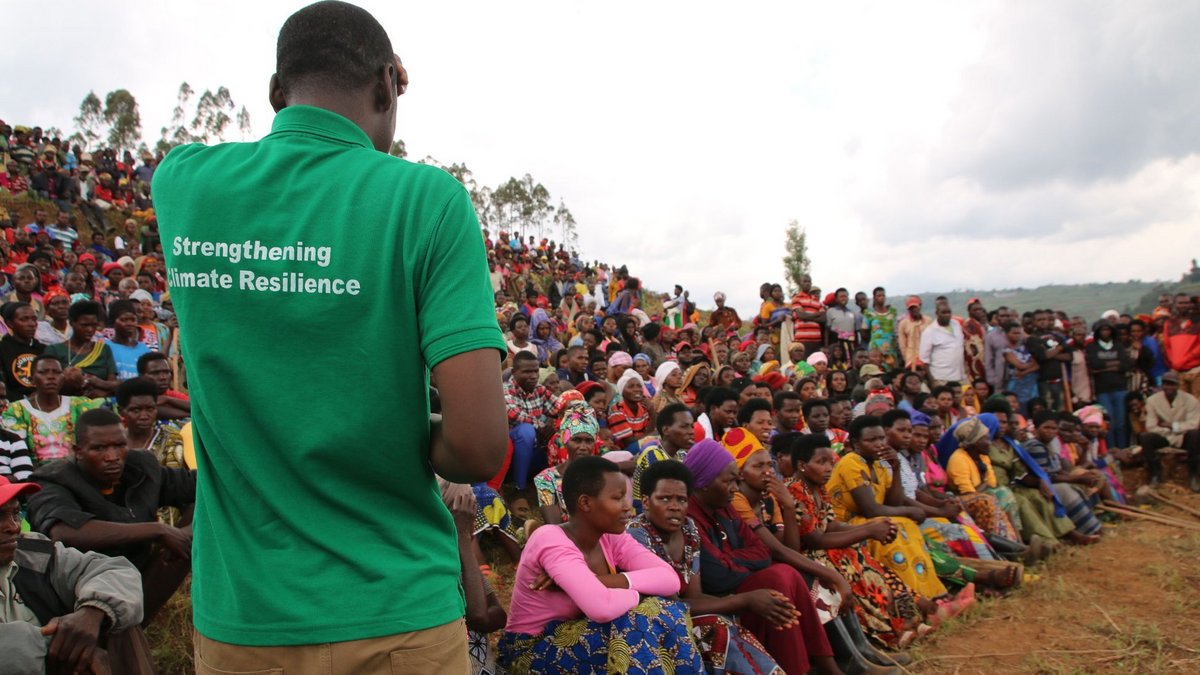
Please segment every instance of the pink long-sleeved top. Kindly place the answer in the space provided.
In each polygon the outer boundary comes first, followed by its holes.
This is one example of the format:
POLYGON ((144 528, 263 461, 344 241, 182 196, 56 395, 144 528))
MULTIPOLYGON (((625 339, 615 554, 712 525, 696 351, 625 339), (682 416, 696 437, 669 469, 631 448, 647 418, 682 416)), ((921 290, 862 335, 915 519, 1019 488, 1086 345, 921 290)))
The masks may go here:
POLYGON ((638 605, 641 595, 673 596, 680 591, 679 578, 671 566, 639 543, 628 533, 602 535, 599 543, 609 565, 629 579, 629 589, 611 589, 604 586, 588 566, 581 551, 558 525, 547 525, 539 528, 531 535, 522 554, 515 578, 506 631, 529 635, 540 635, 550 621, 575 619, 583 615, 595 622, 610 622, 638 605), (531 590, 529 586, 543 570, 552 578, 559 590, 531 590))

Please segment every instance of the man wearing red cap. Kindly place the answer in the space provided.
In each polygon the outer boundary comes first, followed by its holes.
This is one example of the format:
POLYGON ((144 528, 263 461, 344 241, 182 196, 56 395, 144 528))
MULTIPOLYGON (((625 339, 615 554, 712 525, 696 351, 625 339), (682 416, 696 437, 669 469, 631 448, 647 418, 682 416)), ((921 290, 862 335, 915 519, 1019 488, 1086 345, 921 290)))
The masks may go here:
POLYGON ((38 484, 12 483, 0 475, 0 656, 0 669, 5 673, 43 673, 48 667, 56 672, 127 673, 153 672, 148 646, 139 626, 143 611, 140 574, 125 558, 83 552, 52 542, 40 534, 21 534, 22 519, 19 498, 40 491, 38 484))
POLYGON ((921 315, 922 301, 917 295, 909 295, 905 303, 907 313, 899 322, 897 326, 897 339, 901 357, 906 368, 913 368, 919 360, 921 334, 932 322, 931 318, 921 315))

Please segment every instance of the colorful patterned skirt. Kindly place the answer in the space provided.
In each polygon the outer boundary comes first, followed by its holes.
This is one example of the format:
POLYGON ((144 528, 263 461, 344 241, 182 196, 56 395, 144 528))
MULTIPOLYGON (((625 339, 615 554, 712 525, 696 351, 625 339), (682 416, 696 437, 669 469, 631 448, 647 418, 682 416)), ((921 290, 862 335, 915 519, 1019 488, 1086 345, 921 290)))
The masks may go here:
POLYGON ((709 614, 692 617, 692 632, 696 645, 700 651, 705 669, 709 675, 786 675, 756 638, 748 631, 742 630, 734 618, 724 615, 709 614))
POLYGON ((885 647, 896 648, 900 646, 901 638, 912 619, 921 619, 922 615, 916 604, 912 591, 897 575, 874 559, 861 543, 849 547, 819 550, 810 550, 806 553, 814 560, 837 571, 847 580, 857 600, 855 610, 860 623, 868 636, 885 647))
POLYGON ((928 518, 921 523, 920 527, 926 541, 931 541, 941 544, 953 554, 961 557, 993 560, 997 558, 980 529, 971 518, 968 512, 960 513, 960 522, 951 522, 945 518, 928 518))
POLYGON ((684 603, 657 597, 646 597, 634 608, 611 622, 599 623, 583 618, 549 623, 541 635, 527 635, 504 632, 498 643, 498 663, 508 675, 589 674, 614 673, 636 675, 698 675, 705 670, 700 654, 692 638, 688 608, 684 603))
POLYGON ((1011 489, 1001 488, 994 492, 990 491, 959 495, 959 498, 964 508, 984 532, 1016 542, 1020 542, 1020 527, 1014 521, 1009 511, 1019 519, 1019 507, 1011 489))

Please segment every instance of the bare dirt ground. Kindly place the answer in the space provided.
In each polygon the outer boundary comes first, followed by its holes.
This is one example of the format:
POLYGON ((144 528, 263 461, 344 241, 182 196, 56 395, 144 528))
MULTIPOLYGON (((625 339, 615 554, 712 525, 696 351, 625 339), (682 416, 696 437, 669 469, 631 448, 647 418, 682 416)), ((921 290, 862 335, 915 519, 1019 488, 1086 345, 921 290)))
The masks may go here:
MULTIPOLYGON (((1030 571, 1039 577, 1005 598, 981 602, 963 617, 950 622, 911 651, 915 662, 907 668, 910 672, 937 674, 1008 673, 1087 674, 1118 673, 1200 673, 1200 539, 1200 533, 1152 523, 1127 521, 1106 527, 1103 542, 1091 547, 1069 549, 1030 571)), ((1162 485, 1160 492, 1169 498, 1200 509, 1200 498, 1175 484, 1162 485)), ((1174 508, 1157 506, 1150 511, 1200 521, 1174 508)))

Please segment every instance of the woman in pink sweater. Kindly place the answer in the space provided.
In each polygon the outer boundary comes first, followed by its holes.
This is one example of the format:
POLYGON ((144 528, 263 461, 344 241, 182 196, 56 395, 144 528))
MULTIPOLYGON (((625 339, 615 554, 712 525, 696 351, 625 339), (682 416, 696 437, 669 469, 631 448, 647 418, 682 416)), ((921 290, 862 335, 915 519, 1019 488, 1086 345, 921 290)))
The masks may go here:
POLYGON ((507 626, 498 646, 500 665, 510 674, 575 673, 657 673, 698 674, 704 672, 700 656, 690 636, 686 605, 663 597, 678 594, 681 584, 672 567, 625 533, 627 483, 616 464, 601 457, 587 456, 573 460, 562 478, 562 494, 571 518, 566 524, 538 527, 526 544, 515 578, 507 626))

